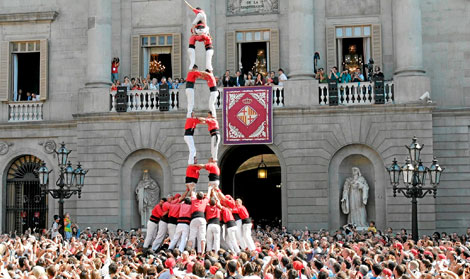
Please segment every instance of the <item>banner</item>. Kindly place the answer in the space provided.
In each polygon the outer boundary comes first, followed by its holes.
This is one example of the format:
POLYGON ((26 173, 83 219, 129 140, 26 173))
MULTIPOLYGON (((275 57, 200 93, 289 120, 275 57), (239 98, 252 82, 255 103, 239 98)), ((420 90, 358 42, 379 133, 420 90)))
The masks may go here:
POLYGON ((230 145, 251 144, 271 144, 273 140, 272 125, 272 87, 234 87, 230 88, 224 88, 223 110, 224 144, 230 145))

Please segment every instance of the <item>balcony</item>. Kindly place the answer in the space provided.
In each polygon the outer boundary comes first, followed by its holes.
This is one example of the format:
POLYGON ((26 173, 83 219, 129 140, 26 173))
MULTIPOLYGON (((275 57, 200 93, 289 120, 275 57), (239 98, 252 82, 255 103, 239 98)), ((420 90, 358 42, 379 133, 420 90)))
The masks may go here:
POLYGON ((9 110, 8 115, 8 121, 11 122, 37 121, 43 120, 43 101, 25 101, 23 102, 12 102, 8 103, 9 110))
MULTIPOLYGON (((159 90, 132 90, 127 92, 127 112, 152 111, 156 111, 160 110, 160 105, 159 90)), ((186 99, 183 100, 184 104, 182 107, 180 97, 186 98, 185 89, 170 89, 170 102, 169 111, 176 111, 182 108, 185 109, 186 103, 186 99)), ((273 86, 272 92, 273 96, 273 107, 284 107, 284 88, 280 86, 273 86)), ((117 102, 116 97, 116 91, 110 91, 110 111, 116 112, 116 106, 117 102)), ((216 104, 217 109, 222 108, 223 102, 222 98, 223 88, 220 88, 216 104)))
MULTIPOLYGON (((375 99, 374 84, 371 82, 354 82, 352 83, 342 83, 338 84, 338 104, 347 106, 354 105, 366 105, 375 104, 375 99)), ((318 89, 319 105, 329 105, 329 91, 328 84, 324 83, 320 83, 318 89)), ((385 97, 385 104, 394 103, 395 98, 394 93, 393 81, 385 81, 384 85, 385 97)))

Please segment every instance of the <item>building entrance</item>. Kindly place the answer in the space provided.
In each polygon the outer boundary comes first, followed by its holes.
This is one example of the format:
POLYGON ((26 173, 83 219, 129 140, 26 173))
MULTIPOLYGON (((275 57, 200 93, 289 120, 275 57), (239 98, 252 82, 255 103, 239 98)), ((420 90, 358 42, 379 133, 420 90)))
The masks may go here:
POLYGON ((254 221, 256 225, 271 225, 280 226, 282 219, 281 170, 279 159, 267 145, 247 145, 245 146, 235 146, 229 149, 224 155, 220 163, 221 171, 222 193, 231 195, 235 198, 241 198, 254 221), (266 174, 265 178, 259 177, 258 172, 265 167, 261 163, 262 161, 265 165, 266 174))
POLYGON ((11 165, 7 173, 6 190, 6 221, 5 232, 12 233, 23 233, 28 229, 39 231, 47 227, 47 197, 41 195, 38 176, 36 172, 42 161, 33 155, 25 155, 15 160, 11 165))

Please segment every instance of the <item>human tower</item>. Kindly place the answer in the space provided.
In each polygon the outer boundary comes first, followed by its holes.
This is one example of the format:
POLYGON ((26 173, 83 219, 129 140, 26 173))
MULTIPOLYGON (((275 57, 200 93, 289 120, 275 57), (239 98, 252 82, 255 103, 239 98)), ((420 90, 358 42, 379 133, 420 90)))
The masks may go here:
POLYGON ((190 62, 186 83, 186 93, 188 102, 184 138, 189 150, 185 181, 186 191, 182 194, 171 195, 163 199, 153 208, 151 216, 147 224, 147 233, 144 243, 144 248, 155 251, 162 248, 162 244, 167 237, 171 240, 168 247, 171 251, 176 248, 182 252, 187 248, 196 249, 201 254, 211 251, 217 252, 222 248, 238 253, 242 250, 255 250, 255 245, 251 235, 252 222, 247 210, 240 199, 236 200, 229 195, 223 195, 219 187, 220 181, 220 171, 217 161, 218 148, 220 141, 219 125, 216 116, 215 104, 218 92, 213 74, 212 59, 214 52, 205 13, 200 7, 194 8, 185 0, 186 3, 196 15, 192 25, 188 51, 190 62), (211 156, 206 164, 197 164, 196 149, 194 142, 194 132, 198 124, 206 124, 211 137, 210 146, 211 156), (206 80, 210 90, 209 111, 206 117, 196 117, 194 111, 194 84, 198 78, 206 80), (195 48, 196 42, 203 42, 206 50, 206 71, 199 71, 195 61, 196 55, 195 48), (201 169, 208 171, 209 177, 208 189, 207 193, 195 192, 201 169))

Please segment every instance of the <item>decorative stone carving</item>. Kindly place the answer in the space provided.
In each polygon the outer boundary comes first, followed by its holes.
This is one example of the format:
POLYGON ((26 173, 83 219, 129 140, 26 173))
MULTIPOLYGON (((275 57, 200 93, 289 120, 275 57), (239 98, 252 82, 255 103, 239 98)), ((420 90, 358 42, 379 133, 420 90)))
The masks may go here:
POLYGON ((358 227, 367 227, 367 216, 366 207, 368 199, 369 191, 369 187, 366 179, 362 176, 359 168, 353 166, 352 170, 353 176, 346 179, 344 185, 342 197, 341 202, 341 208, 344 214, 348 214, 348 223, 354 224, 358 227))
POLYGON ((1 141, 3 142, 0 142, 0 155, 4 155, 8 153, 9 149, 9 147, 13 145, 13 143, 9 143, 5 142, 1 141))
POLYGON ((46 153, 50 154, 54 153, 57 147, 57 146, 54 140, 47 140, 44 142, 39 142, 39 145, 42 145, 46 153))
POLYGON ((235 15, 254 14, 258 14, 279 13, 279 0, 227 0, 227 15, 235 15))
POLYGON ((142 178, 135 189, 136 197, 138 205, 139 213, 141 217, 141 226, 146 226, 147 222, 150 217, 152 209, 160 200, 160 188, 156 181, 151 178, 149 174, 148 170, 144 170, 142 178))

